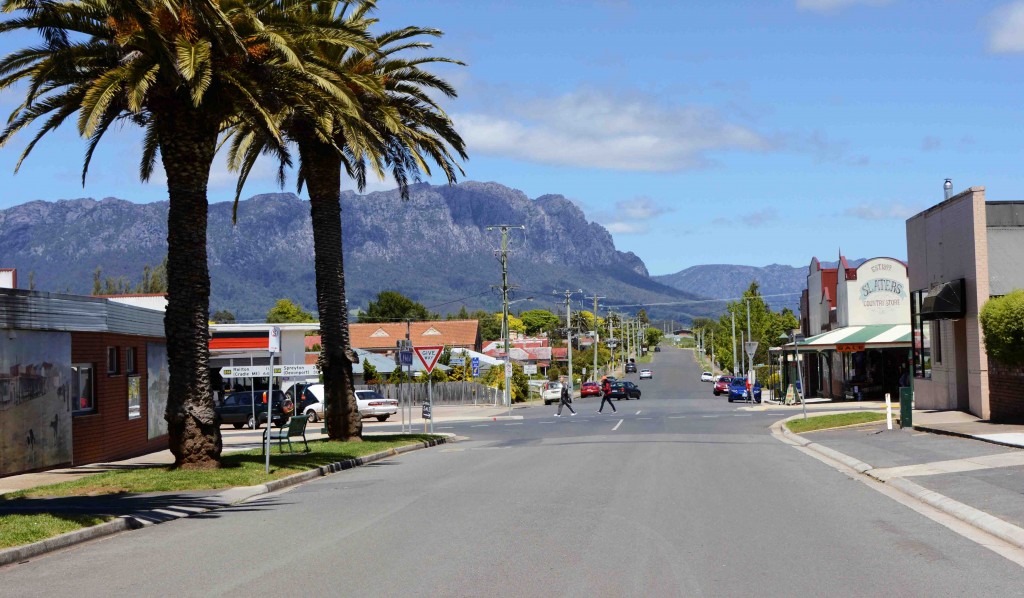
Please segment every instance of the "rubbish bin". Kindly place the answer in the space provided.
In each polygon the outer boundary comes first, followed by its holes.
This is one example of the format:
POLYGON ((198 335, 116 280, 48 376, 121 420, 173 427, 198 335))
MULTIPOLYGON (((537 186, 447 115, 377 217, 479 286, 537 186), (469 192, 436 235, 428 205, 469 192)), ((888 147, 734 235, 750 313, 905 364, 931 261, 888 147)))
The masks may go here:
POLYGON ((908 428, 912 427, 913 393, 911 387, 899 387, 900 405, 900 428, 908 428))

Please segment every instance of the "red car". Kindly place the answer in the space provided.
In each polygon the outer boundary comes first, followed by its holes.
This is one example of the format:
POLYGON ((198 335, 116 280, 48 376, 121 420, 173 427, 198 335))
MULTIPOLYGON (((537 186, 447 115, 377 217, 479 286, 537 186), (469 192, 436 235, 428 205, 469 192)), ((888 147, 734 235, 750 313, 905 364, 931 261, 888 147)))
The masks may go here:
POLYGON ((716 397, 722 394, 728 394, 729 390, 729 386, 732 379, 730 376, 720 376, 714 384, 713 393, 716 397))
POLYGON ((581 399, 589 396, 601 396, 601 386, 596 382, 590 381, 582 384, 581 389, 581 399))

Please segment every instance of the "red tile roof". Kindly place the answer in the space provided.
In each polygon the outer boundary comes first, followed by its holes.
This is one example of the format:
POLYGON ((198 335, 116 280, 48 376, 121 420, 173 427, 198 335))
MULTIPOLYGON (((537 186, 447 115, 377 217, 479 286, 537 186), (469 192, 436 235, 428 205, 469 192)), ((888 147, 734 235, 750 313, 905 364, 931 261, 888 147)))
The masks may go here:
MULTIPOLYGON (((414 347, 437 345, 466 348, 472 350, 479 351, 479 322, 475 320, 446 320, 437 321, 412 322, 410 326, 410 339, 414 347)), ((394 323, 350 323, 349 327, 350 343, 352 347, 378 352, 395 349, 397 341, 405 339, 407 327, 403 321, 394 323)), ((322 342, 319 335, 305 337, 306 350, 311 350, 312 345, 322 342)))

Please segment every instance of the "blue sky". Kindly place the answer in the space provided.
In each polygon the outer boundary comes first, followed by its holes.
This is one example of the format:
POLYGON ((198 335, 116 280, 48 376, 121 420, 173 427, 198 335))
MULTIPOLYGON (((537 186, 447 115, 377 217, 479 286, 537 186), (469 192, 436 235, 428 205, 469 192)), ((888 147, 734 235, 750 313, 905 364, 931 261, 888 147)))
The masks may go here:
MULTIPOLYGON (((942 199, 942 179, 952 177, 955 190, 985 185, 989 200, 1024 200, 1020 171, 1024 158, 1024 1, 785 0, 765 1, 523 0, 380 0, 378 14, 387 28, 415 24, 443 29, 436 53, 464 60, 469 66, 442 69, 461 94, 446 106, 468 144, 467 179, 500 182, 534 197, 550 193, 566 195, 613 234, 618 249, 639 254, 653 274, 668 274, 698 263, 806 265, 812 256, 833 260, 840 249, 849 257, 906 256, 904 219, 942 199)), ((148 186, 136 182, 138 132, 127 128, 98 151, 85 188, 79 181, 84 145, 70 128, 40 145, 18 175, 10 174, 27 136, 0 150, 0 209, 31 200, 114 196, 141 202, 166 199, 161 177, 148 186)), ((211 183, 210 201, 229 200, 233 194, 233 179, 219 159, 211 183)), ((277 190, 272 163, 258 169, 244 196, 277 190)), ((1 39, 0 52, 9 52, 25 39, 1 39)), ((0 109, 9 112, 18 97, 0 95, 0 109)))

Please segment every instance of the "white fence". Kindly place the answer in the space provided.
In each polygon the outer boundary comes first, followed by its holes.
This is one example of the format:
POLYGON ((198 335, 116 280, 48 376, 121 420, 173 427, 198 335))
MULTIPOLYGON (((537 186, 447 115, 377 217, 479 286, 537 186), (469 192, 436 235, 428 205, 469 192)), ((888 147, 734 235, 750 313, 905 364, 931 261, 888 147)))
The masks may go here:
MULTIPOLYGON (((432 392, 434 405, 482 405, 499 406, 502 401, 502 394, 499 389, 490 387, 474 382, 434 382, 432 392)), ((424 383, 405 384, 367 385, 357 385, 356 389, 369 389, 376 390, 389 399, 396 399, 402 404, 406 404, 411 394, 413 404, 419 404, 427 400, 428 394, 428 385, 424 383)))

